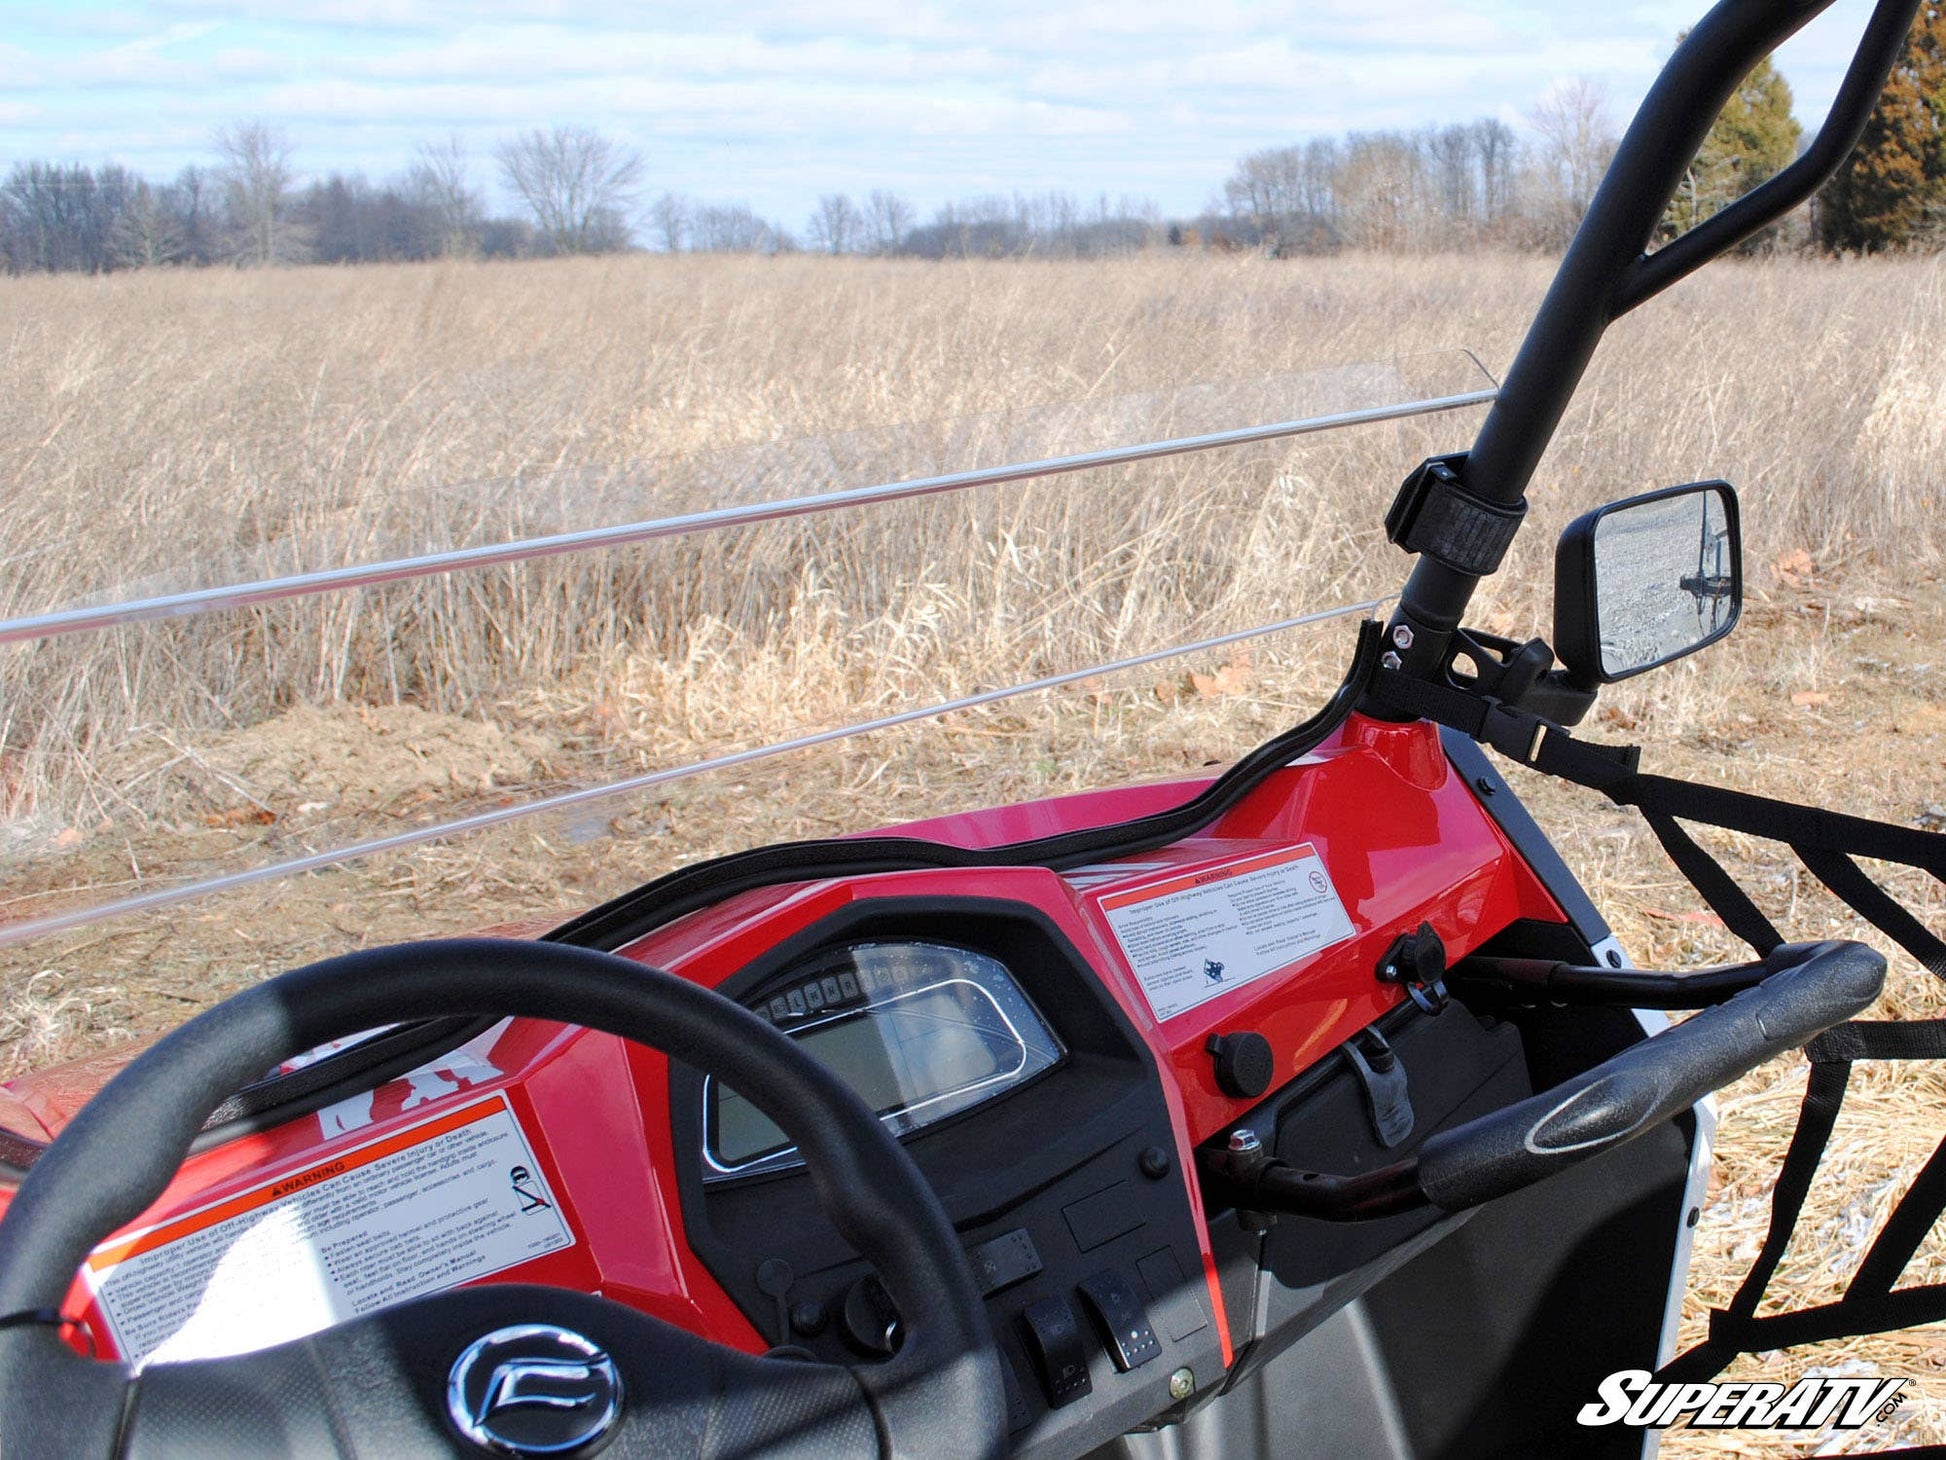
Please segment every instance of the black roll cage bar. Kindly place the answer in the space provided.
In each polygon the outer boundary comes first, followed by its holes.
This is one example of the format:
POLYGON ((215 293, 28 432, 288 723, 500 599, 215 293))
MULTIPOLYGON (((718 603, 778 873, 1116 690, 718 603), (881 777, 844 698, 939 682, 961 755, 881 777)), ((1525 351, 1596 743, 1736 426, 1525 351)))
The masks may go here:
MULTIPOLYGON (((1877 0, 1827 118, 1803 154, 1772 178, 1654 252, 1647 251, 1653 232, 1726 101, 1754 65, 1832 3, 1824 0, 1720 0, 1677 47, 1634 116, 1468 454, 1443 459, 1457 468, 1465 494, 1497 508, 1523 509, 1526 488, 1607 326, 1636 306, 1738 244, 1804 201, 1835 172, 1859 140, 1890 70, 1900 54, 1920 0, 1877 0)), ((1422 554, 1415 564, 1386 632, 1402 669, 1420 678, 1446 682, 1461 618, 1481 577, 1422 554)))

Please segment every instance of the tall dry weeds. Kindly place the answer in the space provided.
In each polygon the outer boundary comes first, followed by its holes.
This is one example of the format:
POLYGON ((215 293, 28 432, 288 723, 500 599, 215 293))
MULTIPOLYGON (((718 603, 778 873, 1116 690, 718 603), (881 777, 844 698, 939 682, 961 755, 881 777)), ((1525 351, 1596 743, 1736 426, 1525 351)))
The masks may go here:
MULTIPOLYGON (((1549 273, 1544 260, 1491 256, 1293 261, 1166 256, 1087 264, 673 258, 8 280, 0 366, 0 479, 8 482, 9 545, 0 558, 0 612, 11 614, 777 496, 1323 407, 1382 388, 1339 377, 1294 400, 1229 384, 1469 345, 1502 370, 1549 273)), ((1417 453, 1464 444, 1472 422, 1453 419, 1087 475, 175 624, 0 650, 0 750, 8 812, 43 830, 68 822, 95 766, 160 725, 204 732, 251 723, 304 700, 406 701, 470 715, 632 653, 680 665, 702 644, 785 667, 806 616, 859 635, 846 695, 905 694, 1069 667, 1194 632, 1391 588, 1403 566, 1378 540, 1383 502, 1417 453), (909 619, 899 653, 867 641, 909 619)), ((1529 617, 1542 608, 1550 530, 1600 498, 1688 476, 1724 473, 1751 495, 1754 548, 1899 568, 1931 561, 1944 372, 1926 345, 1946 311, 1938 266, 1914 261, 1723 264, 1616 327, 1534 485, 1535 521, 1481 610, 1529 617)), ((762 713, 742 716, 748 734, 778 728, 762 713)))

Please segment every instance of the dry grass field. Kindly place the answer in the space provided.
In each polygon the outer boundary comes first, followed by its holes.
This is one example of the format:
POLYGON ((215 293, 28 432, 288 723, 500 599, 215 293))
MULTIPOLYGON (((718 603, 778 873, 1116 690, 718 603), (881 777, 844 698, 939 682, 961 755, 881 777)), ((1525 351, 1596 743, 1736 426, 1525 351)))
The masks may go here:
MULTIPOLYGON (((1459 346, 1502 371, 1550 274, 1546 261, 1510 256, 1309 260, 1166 256, 1088 263, 623 258, 538 264, 0 279, 0 468, 10 529, 0 551, 1 615, 947 470, 1478 384, 1459 346)), ((322 849, 1395 590, 1404 565, 1379 523, 1405 469, 1471 439, 1474 411, 303 602, 0 650, 0 918, 16 920, 322 849)), ((1535 482, 1531 527, 1474 614, 1500 632, 1547 633, 1552 536, 1576 511, 1637 489, 1721 474, 1743 490, 1752 603, 1729 645, 1606 695, 1590 732, 1645 743, 1652 767, 1909 822, 1946 816, 1946 609, 1933 495, 1946 469, 1946 266, 1922 260, 1718 264, 1614 328, 1535 482)), ((0 949, 0 1073, 125 1044, 270 971, 354 945, 574 911, 681 862, 784 836, 818 835, 1224 761, 1309 711, 1346 661, 1351 623, 1344 621, 654 789, 637 796, 0 949)), ((1804 1302, 1831 1295, 1941 1131, 1939 1072, 1861 1067, 1805 1232, 1773 1291, 1804 1302)), ((1640 962, 1689 967, 1739 953, 1631 817, 1569 787, 1521 784, 1640 962)), ((1717 1179, 1700 1227, 1689 1326, 1730 1293, 1755 1249, 1804 1069, 1780 1062, 1725 1093, 1717 1179)), ((1946 1335, 1923 1331, 1745 1361, 1738 1376, 1861 1362, 1916 1379, 1896 1439, 1946 1439, 1946 1335)), ((1778 847, 1703 836, 1790 933, 1857 928, 1778 847)), ((1910 1014, 1946 1007, 1930 978, 1901 958, 1887 1005, 1910 1014)), ((1940 888, 1894 874, 1887 882, 1943 929, 1940 888)), ((1681 1434, 1670 1453, 1728 1453, 1724 1442, 1681 1434)), ((1935 1242, 1915 1265, 1941 1281, 1946 1255, 1935 1242)))

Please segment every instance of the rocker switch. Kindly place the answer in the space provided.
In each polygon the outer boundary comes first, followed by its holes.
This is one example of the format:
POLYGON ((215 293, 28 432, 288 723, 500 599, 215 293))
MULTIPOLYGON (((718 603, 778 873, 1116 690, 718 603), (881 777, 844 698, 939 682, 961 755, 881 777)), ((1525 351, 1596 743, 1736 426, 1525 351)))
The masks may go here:
POLYGON ((1029 1353, 1049 1396, 1050 1408, 1057 1408, 1092 1392, 1084 1334, 1067 1299, 1057 1295, 1037 1300, 1026 1307, 1021 1314, 1029 1353))
POLYGON ((1079 1285, 1079 1292, 1087 1305, 1117 1370, 1127 1372, 1159 1356, 1161 1348, 1136 1289, 1119 1270, 1111 1268, 1092 1275, 1079 1285))

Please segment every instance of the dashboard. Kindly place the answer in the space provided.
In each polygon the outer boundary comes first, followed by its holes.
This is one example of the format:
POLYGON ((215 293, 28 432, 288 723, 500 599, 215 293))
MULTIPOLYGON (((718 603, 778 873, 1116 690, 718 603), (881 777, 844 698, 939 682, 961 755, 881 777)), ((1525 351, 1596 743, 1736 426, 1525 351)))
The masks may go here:
MULTIPOLYGON (((1400 1157, 1372 1127, 1373 1088, 1336 1051, 1368 1029, 1390 1043, 1411 1096, 1414 1139, 1530 1090, 1520 1034, 1456 1011, 1428 1020, 1374 975, 1399 932, 1431 922, 1456 955, 1509 928, 1559 926, 1560 912, 1446 762, 1429 728, 1358 723, 1329 755, 1279 773, 1208 833, 1123 861, 1074 868, 1004 867, 866 874, 736 894, 615 950, 734 999, 838 1072, 907 1148, 959 1233, 1001 1353, 1012 1449, 1026 1455, 1071 1455, 1199 1413, 1343 1304, 1348 1276, 1433 1238, 1431 1215, 1344 1226, 1291 1218, 1267 1232, 1247 1214, 1202 1208, 1195 1149, 1246 1126, 1299 1169, 1356 1172, 1400 1157), (1274 1051, 1270 1083, 1251 1092, 1225 1082, 1220 1049, 1245 1034, 1274 1051)), ((542 1246, 503 1251, 482 1237, 462 1266, 427 1275, 425 1292, 463 1282, 531 1282, 595 1292, 736 1348, 857 1364, 897 1349, 901 1316, 819 1209, 809 1174, 779 1129, 732 1088, 653 1050, 565 1024, 456 1019, 393 1029, 278 1069, 218 1113, 171 1191, 145 1220, 187 1228, 221 1204, 328 1190, 345 1164, 365 1161, 409 1198, 384 1208, 456 1225, 465 1212, 433 1188, 427 1154, 492 1137, 505 1167, 478 1192, 507 1241, 517 1219, 554 1235, 542 1246)), ((79 1068, 10 1083, 25 1167, 102 1076, 79 1068)), ((995 837, 1094 824, 1181 800, 1181 787, 1113 793, 996 814, 995 837)), ((432 1250, 421 1232, 400 1216, 400 1251, 432 1250)), ((950 842, 969 828, 945 822, 909 830, 950 842)), ((76 1310, 102 1311, 98 1293, 76 1293, 76 1310)))
MULTIPOLYGON (((808 1046, 847 1081, 904 1141, 960 1231, 1002 1353, 1015 1451, 1075 1453, 1163 1414, 1224 1374, 1227 1343, 1210 1301, 1198 1231, 1159 1072, 1148 1048, 1071 940, 1037 908, 998 900, 925 898, 862 901, 806 928, 718 988, 808 1046)), ((695 1133, 677 1152, 684 1227, 691 1247, 772 1347, 840 1363, 882 1357, 898 1346, 901 1322, 877 1280, 819 1216, 808 1175, 776 1127, 721 1081, 672 1065, 669 1103, 676 1129, 695 1133)))

